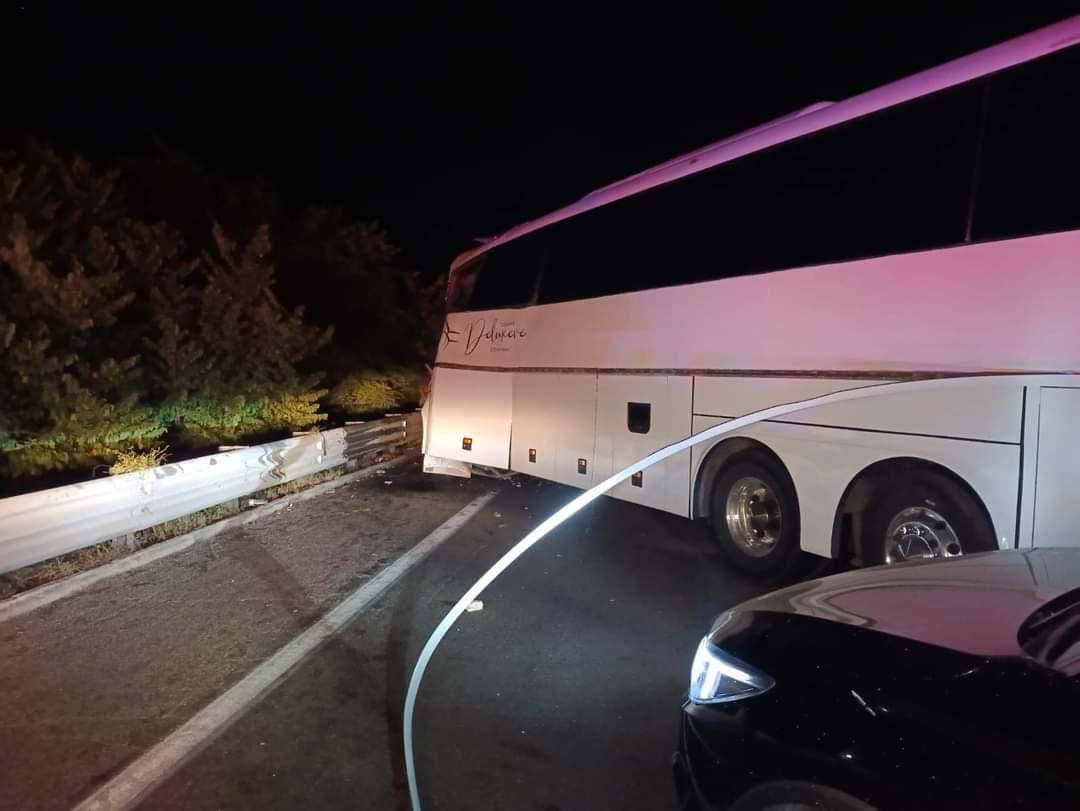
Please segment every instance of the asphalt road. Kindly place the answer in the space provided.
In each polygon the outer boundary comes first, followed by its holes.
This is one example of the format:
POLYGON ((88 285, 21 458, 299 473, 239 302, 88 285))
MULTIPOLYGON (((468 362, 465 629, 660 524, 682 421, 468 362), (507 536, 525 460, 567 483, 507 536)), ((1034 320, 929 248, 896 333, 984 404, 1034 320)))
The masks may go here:
MULTIPOLYGON (((529 552, 483 595, 483 611, 466 614, 437 653, 420 693, 416 731, 420 787, 426 809, 673 809, 670 759, 692 651, 717 612, 761 590, 724 568, 703 528, 644 508, 605 499, 529 552)), ((502 491, 489 507, 255 709, 151 797, 154 808, 387 809, 408 808, 401 749, 400 714, 409 673, 422 644, 448 607, 504 550, 576 491, 526 479, 517 486, 491 483, 502 491)))
MULTIPOLYGON (((145 799, 143 809, 405 809, 408 803, 401 747, 401 710, 410 670, 427 636, 453 602, 502 552, 577 491, 535 480, 462 482, 399 470, 388 487, 378 480, 348 486, 129 574, 118 576, 79 596, 0 625, 0 711, 8 733, 0 744, 0 807, 65 809, 89 794, 325 612, 348 592, 486 489, 499 493, 480 513, 145 799)), ((465 615, 437 652, 420 691, 416 733, 420 785, 425 809, 673 809, 670 761, 692 651, 716 613, 762 590, 724 568, 703 526, 621 502, 603 498, 525 555, 483 594, 484 610, 465 615)))

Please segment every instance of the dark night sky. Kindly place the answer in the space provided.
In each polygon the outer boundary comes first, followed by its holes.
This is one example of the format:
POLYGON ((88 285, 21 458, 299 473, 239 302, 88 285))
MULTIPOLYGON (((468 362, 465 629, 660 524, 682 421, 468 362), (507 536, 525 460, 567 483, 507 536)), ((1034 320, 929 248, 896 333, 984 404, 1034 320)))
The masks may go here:
POLYGON ((822 99, 838 99, 1068 16, 1073 4, 1024 5, 1022 12, 989 9, 987 4, 922 11, 907 3, 902 14, 877 14, 834 4, 754 3, 752 12, 708 12, 672 4, 649 5, 651 13, 630 13, 624 5, 585 13, 536 4, 511 4, 514 16, 493 12, 468 16, 457 10, 434 13, 400 2, 374 12, 364 4, 173 5, 171 12, 122 13, 27 0, 5 6, 0 138, 9 141, 29 132, 103 159, 144 148, 153 134, 190 151, 206 164, 232 176, 262 171, 277 181, 290 201, 339 200, 357 215, 383 219, 410 264, 429 273, 440 270, 475 237, 489 235, 575 199, 591 189, 723 136, 822 99))

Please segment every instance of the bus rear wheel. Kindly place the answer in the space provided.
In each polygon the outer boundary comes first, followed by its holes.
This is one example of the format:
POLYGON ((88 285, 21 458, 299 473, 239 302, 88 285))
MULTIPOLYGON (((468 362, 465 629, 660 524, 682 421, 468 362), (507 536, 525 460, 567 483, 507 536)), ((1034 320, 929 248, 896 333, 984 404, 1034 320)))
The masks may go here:
POLYGON ((913 560, 951 557, 967 553, 997 549, 996 537, 989 519, 982 507, 972 495, 945 475, 931 470, 910 472, 901 479, 886 481, 879 489, 879 495, 871 509, 861 547, 861 558, 865 565, 890 564, 913 560))
POLYGON ((749 450, 735 456, 719 474, 713 486, 710 509, 712 531, 720 551, 729 562, 742 571, 769 580, 781 580, 793 575, 801 560, 798 505, 791 479, 781 464, 765 451, 749 450))

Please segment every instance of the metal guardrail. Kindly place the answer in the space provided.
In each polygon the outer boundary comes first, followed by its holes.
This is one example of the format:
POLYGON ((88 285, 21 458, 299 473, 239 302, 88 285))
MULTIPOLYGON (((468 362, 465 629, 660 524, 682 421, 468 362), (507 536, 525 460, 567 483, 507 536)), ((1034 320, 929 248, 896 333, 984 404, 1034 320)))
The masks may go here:
POLYGON ((112 539, 121 538, 138 531, 287 482, 337 467, 377 451, 390 452, 421 441, 420 414, 409 413, 250 447, 246 447, 139 471, 7 498, 0 500, 0 574, 112 539))

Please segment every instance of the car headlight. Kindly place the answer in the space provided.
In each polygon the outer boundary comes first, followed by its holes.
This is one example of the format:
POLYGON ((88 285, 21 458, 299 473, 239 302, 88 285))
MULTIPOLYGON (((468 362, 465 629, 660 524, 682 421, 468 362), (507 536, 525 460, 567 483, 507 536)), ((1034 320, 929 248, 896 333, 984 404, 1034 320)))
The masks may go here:
POLYGON ((696 704, 708 704, 734 701, 763 693, 775 684, 774 679, 756 670, 745 663, 713 646, 705 636, 698 646, 691 669, 689 700, 696 704))

